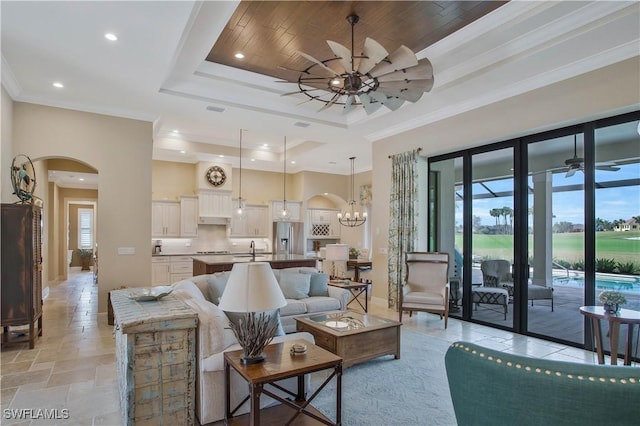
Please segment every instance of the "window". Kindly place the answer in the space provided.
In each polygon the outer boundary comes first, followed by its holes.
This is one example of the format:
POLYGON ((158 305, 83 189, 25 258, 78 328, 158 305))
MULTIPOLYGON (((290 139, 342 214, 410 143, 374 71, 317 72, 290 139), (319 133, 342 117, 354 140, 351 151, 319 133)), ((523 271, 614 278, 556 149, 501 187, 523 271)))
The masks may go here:
POLYGON ((94 214, 93 209, 84 208, 80 208, 78 211, 78 248, 85 249, 92 249, 94 240, 93 233, 94 214))

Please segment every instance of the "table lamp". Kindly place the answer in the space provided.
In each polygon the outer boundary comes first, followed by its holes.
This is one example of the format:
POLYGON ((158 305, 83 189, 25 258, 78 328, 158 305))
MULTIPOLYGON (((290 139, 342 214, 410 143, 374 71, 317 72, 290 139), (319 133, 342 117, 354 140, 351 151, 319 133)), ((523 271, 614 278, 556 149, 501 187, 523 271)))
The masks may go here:
POLYGON ((269 263, 263 262, 248 262, 234 264, 218 306, 224 311, 241 313, 245 314, 235 323, 231 321, 231 328, 244 352, 240 362, 247 364, 254 364, 264 361, 263 348, 272 341, 278 326, 278 319, 276 314, 270 315, 267 311, 273 311, 286 305, 286 301, 269 263))
POLYGON ((347 262, 349 259, 349 246, 346 244, 328 244, 325 246, 326 250, 326 258, 325 260, 333 262, 332 274, 332 278, 337 278, 337 273, 336 262, 342 261, 347 262))

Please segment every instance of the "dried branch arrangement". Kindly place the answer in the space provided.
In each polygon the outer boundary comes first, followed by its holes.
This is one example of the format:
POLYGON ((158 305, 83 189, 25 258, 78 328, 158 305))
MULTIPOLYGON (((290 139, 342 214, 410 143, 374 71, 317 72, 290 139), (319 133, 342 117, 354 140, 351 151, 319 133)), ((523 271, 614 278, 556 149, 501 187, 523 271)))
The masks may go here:
POLYGON ((271 316, 264 312, 257 314, 252 312, 246 314, 245 317, 238 320, 237 324, 231 323, 230 326, 240 345, 244 351, 244 358, 259 358, 265 348, 272 340, 278 327, 277 316, 275 315, 271 316))

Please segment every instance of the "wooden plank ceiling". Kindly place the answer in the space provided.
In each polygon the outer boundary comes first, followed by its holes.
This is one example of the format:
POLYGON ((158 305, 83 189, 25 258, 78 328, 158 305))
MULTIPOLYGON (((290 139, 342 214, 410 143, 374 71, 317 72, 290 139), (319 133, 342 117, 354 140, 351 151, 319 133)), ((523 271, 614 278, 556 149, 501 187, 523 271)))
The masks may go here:
POLYGON ((366 37, 374 38, 390 53, 403 44, 416 53, 503 5, 505 1, 275 1, 242 1, 206 58, 209 61, 291 81, 297 79, 299 73, 283 70, 282 67, 301 71, 312 64, 295 53, 299 50, 321 60, 334 57, 325 40, 334 40, 351 50, 351 28, 345 17, 354 13, 360 16, 360 21, 355 27, 354 43, 356 54, 360 53, 366 37), (233 56, 241 51, 246 57, 240 61, 233 56))

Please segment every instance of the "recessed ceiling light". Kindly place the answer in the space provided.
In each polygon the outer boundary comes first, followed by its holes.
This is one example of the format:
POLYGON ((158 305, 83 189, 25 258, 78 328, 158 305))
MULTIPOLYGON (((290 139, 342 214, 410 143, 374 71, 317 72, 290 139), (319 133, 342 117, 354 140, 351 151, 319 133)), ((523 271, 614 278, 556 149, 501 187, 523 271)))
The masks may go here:
POLYGON ((292 160, 291 163, 292 164, 296 164, 296 161, 292 160))
POLYGON ((171 133, 177 134, 180 132, 176 129, 175 129, 171 131, 173 132, 171 133))
POLYGON ((238 51, 235 55, 234 54, 235 58, 239 59, 243 59, 245 57, 243 53, 239 52, 238 51))
POLYGON ((107 40, 112 41, 117 41, 118 37, 115 34, 111 33, 106 33, 104 36, 107 40))
POLYGON ((64 85, 62 83, 58 82, 54 82, 53 85, 54 87, 59 88, 64 88, 64 85))
POLYGON ((269 146, 266 142, 265 144, 264 142, 263 147, 267 148, 269 146))
POLYGON ((250 159, 251 162, 255 162, 255 159, 253 158, 250 159))
POLYGON ((79 177, 79 181, 84 181, 85 179, 81 177, 80 179, 79 177))
POLYGON ((186 151, 184 150, 180 150, 181 155, 182 154, 186 154, 186 151))
POLYGON ((220 158, 224 158, 224 155, 219 155, 220 158))

